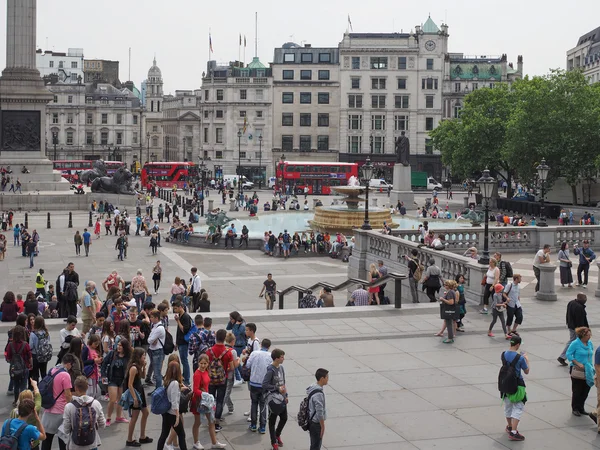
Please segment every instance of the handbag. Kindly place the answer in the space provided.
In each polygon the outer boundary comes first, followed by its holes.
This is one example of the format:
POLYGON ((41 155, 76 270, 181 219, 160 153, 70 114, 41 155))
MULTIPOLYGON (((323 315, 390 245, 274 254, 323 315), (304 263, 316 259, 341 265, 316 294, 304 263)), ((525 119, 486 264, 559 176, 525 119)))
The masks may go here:
POLYGON ((486 281, 487 277, 488 276, 484 275, 481 282, 481 286, 485 286, 486 285, 486 281))
POLYGON ((440 289, 441 287, 440 275, 430 275, 427 279, 424 284, 426 287, 436 289, 440 289))
POLYGON ((580 367, 574 365, 572 368, 571 373, 571 377, 574 379, 582 380, 586 380, 585 368, 578 368, 580 367))

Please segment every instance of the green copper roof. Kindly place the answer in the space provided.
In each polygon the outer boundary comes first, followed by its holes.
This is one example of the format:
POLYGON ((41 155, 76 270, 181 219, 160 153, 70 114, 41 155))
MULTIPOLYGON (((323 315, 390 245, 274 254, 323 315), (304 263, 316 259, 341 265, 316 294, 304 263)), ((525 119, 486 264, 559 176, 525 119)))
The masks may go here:
POLYGON ((501 64, 478 63, 476 64, 467 62, 462 64, 451 63, 450 70, 450 76, 452 80, 458 79, 463 80, 472 80, 472 79, 485 81, 486 80, 490 80, 501 81, 502 72, 501 64))
POLYGON ((437 33, 440 31, 438 27, 433 21, 430 16, 429 16, 427 20, 423 26, 422 29, 424 33, 437 33))
POLYGON ((260 62, 258 57, 253 57, 253 58, 252 62, 247 65, 247 68, 252 69, 263 69, 267 67, 260 62))

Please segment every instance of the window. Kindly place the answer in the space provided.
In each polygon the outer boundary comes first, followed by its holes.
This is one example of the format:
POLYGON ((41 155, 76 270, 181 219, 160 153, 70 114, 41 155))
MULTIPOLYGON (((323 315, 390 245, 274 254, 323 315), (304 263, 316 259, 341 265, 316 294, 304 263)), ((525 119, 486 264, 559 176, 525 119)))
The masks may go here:
POLYGON ((352 64, 351 68, 354 70, 359 70, 360 68, 360 57, 352 57, 352 64))
POLYGON ((133 132, 132 135, 132 142, 133 144, 137 144, 138 142, 138 132, 133 132))
POLYGON ((92 145, 93 143, 93 132, 86 132, 86 144, 88 145, 92 145))
POLYGON ((406 89, 407 81, 405 78, 401 78, 397 79, 397 88, 400 90, 404 90, 406 89))
POLYGON ((263 100, 264 98, 264 93, 263 89, 256 89, 255 94, 256 101, 257 100, 263 100))
POLYGON ((209 113, 208 109, 207 111, 206 109, 204 112, 204 118, 207 119, 208 119, 209 113))
POLYGON ((59 61, 59 68, 64 68, 64 61, 59 61))
POLYGON ((122 124, 122 114, 117 114, 116 122, 118 125, 122 124))
POLYGON ((78 62, 76 61, 72 61, 71 64, 71 68, 73 69, 77 69, 78 67, 78 62))
POLYGON ((326 93, 318 93, 318 104, 329 104, 329 93, 325 92, 326 93))
POLYGON ((94 104, 94 101, 92 97, 86 97, 86 104, 94 104))
POLYGON ((359 153, 361 152, 362 142, 362 136, 348 136, 348 153, 359 153))
POLYGON ((349 115, 348 120, 348 128, 351 130, 362 130, 362 115, 349 115))
POLYGON ((209 90, 205 90, 205 99, 203 100, 208 101, 209 101, 209 95, 210 91, 209 90))
POLYGON ((217 150, 215 153, 215 158, 218 159, 223 159, 223 151, 217 150))
POLYGON ((246 152, 244 151, 240 151, 239 156, 241 159, 245 159, 246 157, 246 152))
POLYGON ((292 151, 293 149, 293 136, 291 135, 282 135, 282 150, 285 151, 292 151))
POLYGON ((438 79, 428 78, 423 78, 422 81, 422 89, 437 90, 438 88, 438 79))
POLYGON ((100 144, 103 145, 108 145, 108 133, 107 131, 103 131, 102 133, 101 131, 101 140, 100 144))
POLYGON ((301 70, 300 73, 300 79, 303 80, 311 80, 312 78, 312 71, 310 70, 301 70))
POLYGON ((328 151, 329 149, 329 136, 325 135, 319 135, 317 138, 317 150, 320 151, 328 151))
POLYGON ((52 68, 54 67, 54 61, 49 61, 49 67, 52 68))
POLYGON ((300 126, 311 126, 311 114, 309 113, 301 113, 300 116, 300 126))
POLYGON ((58 124, 59 122, 59 117, 58 113, 53 113, 52 116, 52 123, 54 124, 58 124))
POLYGON ((224 92, 223 89, 217 89, 217 101, 223 101, 224 96, 224 92))
POLYGON ((425 154, 431 155, 432 153, 433 155, 433 148, 432 139, 426 138, 425 141, 425 154))
POLYGON ((384 95, 372 95, 372 108, 385 108, 385 104, 386 96, 384 95))
POLYGON ((394 117, 395 127, 395 131, 408 131, 409 116, 401 115, 397 115, 395 116, 394 117))
POLYGON ((434 126, 434 118, 430 117, 426 117, 425 124, 425 129, 426 131, 430 131, 433 130, 434 126))
POLYGON ((293 113, 283 113, 282 116, 282 126, 293 126, 293 113))
POLYGON ((407 68, 407 58, 404 56, 400 56, 402 57, 398 57, 398 69, 401 70, 406 70, 407 68))
POLYGON ((460 104, 453 106, 453 117, 455 118, 459 118, 461 113, 462 107, 460 104))
POLYGON ((301 56, 301 62, 304 63, 312 63, 313 59, 313 57, 312 53, 302 53, 301 56))
POLYGON ((256 117, 259 118, 263 118, 263 111, 261 110, 257 110, 256 113, 256 117))
POLYGON ((426 70, 434 70, 434 60, 432 58, 428 58, 426 62, 426 70))
POLYGON ((327 63, 331 62, 331 55, 328 53, 319 53, 319 62, 322 63, 327 63))
POLYGON ((321 80, 329 80, 330 78, 330 71, 328 70, 319 70, 318 73, 318 79, 321 80))
POLYGON ((138 123, 138 117, 139 116, 135 115, 133 117, 133 125, 137 125, 138 123))
POLYGON ((318 116, 318 126, 321 127, 329 127, 329 114, 327 113, 319 113, 318 116))
POLYGON ((385 153, 385 137, 383 136, 374 136, 373 139, 373 152, 376 153, 385 153))
POLYGON ((222 119, 224 116, 224 111, 222 110, 216 110, 216 118, 218 119, 222 119))
POLYGON ((310 152, 311 150, 311 136, 309 135, 301 135, 300 138, 300 151, 303 152, 310 152))
POLYGON ((206 126, 203 130, 203 141, 204 143, 208 143, 209 141, 209 128, 207 127, 206 126))
POLYGON ((285 53, 284 56, 284 62, 295 62, 295 54, 293 53, 285 53))
POLYGON ((240 92, 240 99, 242 100, 246 100, 247 98, 247 90, 245 89, 241 89, 240 92))
POLYGON ((58 97, 59 96, 55 95, 53 97, 53 103, 58 103, 58 97))
POLYGON ((73 145, 73 131, 67 131, 66 134, 66 145, 73 145))
POLYGON ((300 103, 303 104, 310 104, 311 102, 311 93, 309 92, 301 92, 300 95, 300 103))
POLYGON ((494 83, 489 83, 489 88, 494 88, 494 83))
POLYGON ((116 144, 118 145, 122 145, 123 143, 123 133, 121 132, 117 132, 116 135, 116 144))
POLYGON ((384 78, 372 78, 372 89, 376 89, 374 90, 381 89, 386 89, 386 79, 384 78))
POLYGON ((388 58, 386 57, 371 57, 370 60, 370 68, 373 69, 387 69, 388 65, 388 58))
POLYGON ((362 95, 360 94, 349 94, 348 97, 349 108, 362 108, 362 95))
POLYGON ((101 117, 101 123, 103 124, 107 124, 108 122, 108 114, 104 113, 103 113, 101 117))
POLYGON ((432 95, 428 95, 426 96, 425 97, 426 103, 425 107, 428 108, 433 108, 434 106, 434 96, 432 95))
POLYGON ((455 92, 460 92, 461 90, 461 83, 455 83, 455 92))
POLYGON ((354 89, 360 89, 360 78, 358 77, 352 77, 351 80, 351 88, 354 89))
POLYGON ((158 147, 158 136, 157 138, 156 136, 152 138, 152 147, 158 147))
POLYGON ((152 127, 152 131, 154 132, 158 132, 158 127, 159 126, 155 125, 152 127))
POLYGON ((72 113, 68 113, 67 116, 67 124, 73 124, 73 115, 72 113))
POLYGON ((283 79, 286 80, 293 80, 294 78, 294 70, 283 70, 283 79))
POLYGON ((223 143, 223 128, 216 128, 216 143, 223 143))
POLYGON ((188 133, 193 133, 193 125, 186 125, 185 127, 185 131, 188 133))
POLYGON ((93 114, 91 113, 87 113, 86 118, 86 124, 91 125, 93 124, 93 114))
POLYGON ((71 104, 73 103, 73 97, 74 96, 70 95, 68 97, 68 103, 71 104))
POLYGON ((385 122, 386 116, 384 115, 373 115, 371 118, 372 122, 371 127, 372 130, 385 130, 385 122))
POLYGON ((239 117, 241 118, 245 118, 246 116, 247 115, 245 110, 240 110, 239 113, 239 117))
POLYGON ((407 95, 396 95, 395 98, 395 108, 398 109, 408 109, 409 107, 409 96, 407 95))
POLYGON ((472 83, 472 90, 477 90, 478 88, 478 83, 472 83))

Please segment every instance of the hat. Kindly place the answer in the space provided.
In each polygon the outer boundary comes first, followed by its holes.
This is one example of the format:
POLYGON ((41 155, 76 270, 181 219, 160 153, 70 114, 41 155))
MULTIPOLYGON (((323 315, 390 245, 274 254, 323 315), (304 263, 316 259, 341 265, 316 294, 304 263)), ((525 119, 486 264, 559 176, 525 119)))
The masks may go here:
POLYGON ((494 289, 497 294, 498 293, 503 291, 504 287, 502 284, 499 283, 494 286, 494 289))
POLYGON ((44 297, 40 294, 39 294, 36 299, 39 300, 40 299, 44 300, 44 297))
POLYGON ((44 274, 44 270, 42 269, 40 269, 39 272, 40 274, 44 274))

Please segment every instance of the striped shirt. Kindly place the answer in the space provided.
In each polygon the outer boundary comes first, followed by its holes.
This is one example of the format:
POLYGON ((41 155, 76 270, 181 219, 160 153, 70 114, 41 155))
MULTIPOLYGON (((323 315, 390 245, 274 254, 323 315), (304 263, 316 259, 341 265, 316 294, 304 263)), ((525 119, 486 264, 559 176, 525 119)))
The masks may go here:
POLYGON ((369 299, 369 295, 367 291, 361 288, 359 288, 352 292, 351 297, 354 301, 355 306, 364 306, 368 305, 369 299))

